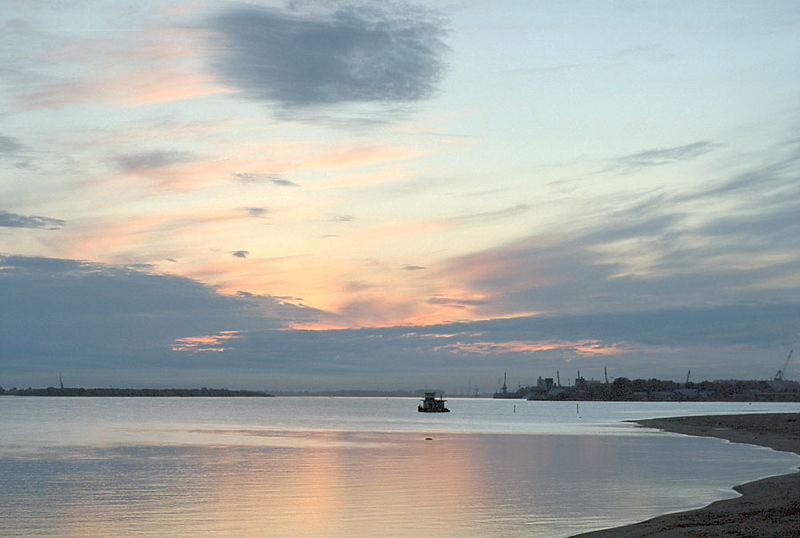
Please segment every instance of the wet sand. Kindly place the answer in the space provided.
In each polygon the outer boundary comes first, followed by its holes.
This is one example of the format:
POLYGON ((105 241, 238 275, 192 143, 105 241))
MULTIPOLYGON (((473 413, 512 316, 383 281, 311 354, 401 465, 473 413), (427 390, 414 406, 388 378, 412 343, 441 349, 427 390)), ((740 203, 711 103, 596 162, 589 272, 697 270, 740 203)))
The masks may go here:
MULTIPOLYGON (((651 536, 656 537, 697 536, 764 536, 777 537, 800 536, 800 472, 767 478, 733 487, 742 497, 715 502, 701 509, 664 515, 640 523, 578 535, 596 537, 628 537, 651 536)), ((716 437, 739 443, 747 443, 800 454, 800 413, 763 414, 675 417, 634 421, 643 426, 689 435, 716 437)))

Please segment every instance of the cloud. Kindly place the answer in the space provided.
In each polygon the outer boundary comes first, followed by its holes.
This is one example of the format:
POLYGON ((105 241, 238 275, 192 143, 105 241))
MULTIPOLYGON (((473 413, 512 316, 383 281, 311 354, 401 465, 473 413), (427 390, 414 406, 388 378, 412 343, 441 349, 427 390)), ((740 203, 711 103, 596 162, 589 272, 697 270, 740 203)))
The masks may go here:
POLYGON ((517 216, 528 212, 530 208, 527 204, 518 204, 503 209, 459 216, 443 219, 445 222, 463 224, 475 224, 482 223, 487 221, 492 222, 501 219, 517 216))
POLYGON ((401 267, 402 270, 407 271, 417 271, 424 270, 427 268, 423 266, 413 265, 405 265, 401 267))
POLYGON ((23 145, 15 139, 10 137, 0 135, 0 156, 6 156, 14 154, 18 152, 23 149, 23 145))
POLYGON ((244 293, 223 297, 210 287, 191 280, 133 268, 59 259, 0 256, 0 294, 4 302, 0 314, 1 365, 7 383, 23 386, 48 384, 54 372, 62 371, 78 385, 113 386, 231 386, 237 388, 420 388, 426 383, 441 383, 451 391, 463 388, 469 377, 485 386, 505 369, 524 382, 534 382, 537 376, 579 369, 588 376, 602 374, 602 366, 627 377, 680 376, 689 368, 701 377, 765 377, 774 373, 785 355, 784 349, 796 343, 800 321, 800 306, 785 304, 643 310, 629 313, 538 316, 432 325, 338 330, 286 330, 294 320, 326 319, 326 313, 285 303, 283 298, 244 293), (769 356, 780 348, 774 369, 753 358, 769 356))
POLYGON ((333 12, 310 11, 305 12, 241 7, 229 9, 212 18, 207 24, 215 31, 213 69, 226 83, 238 88, 248 97, 277 105, 285 114, 292 115, 305 108, 354 103, 408 103, 428 98, 433 94, 444 70, 445 32, 439 19, 430 12, 407 5, 388 7, 375 4, 339 5, 333 12))
POLYGON ((252 217, 262 217, 270 211, 266 208, 256 207, 249 207, 245 209, 248 215, 252 217))
POLYGON ((64 220, 54 218, 38 216, 27 216, 0 210, 0 227, 13 227, 52 230, 63 228, 66 223, 64 220))
POLYGON ((113 369, 122 365, 152 367, 168 363, 174 344, 182 339, 207 335, 231 334, 220 331, 242 331, 286 328, 293 321, 321 319, 325 314, 310 308, 298 307, 267 295, 241 294, 226 296, 218 294, 215 289, 187 278, 161 274, 141 268, 107 265, 76 260, 0 255, 0 294, 3 298, 3 307, 0 311, 0 342, 4 343, 0 361, 6 367, 25 368, 29 361, 34 365, 40 360, 50 360, 74 368, 113 369))
POLYGON ((227 330, 211 335, 194 336, 190 337, 176 338, 171 348, 173 351, 197 353, 204 352, 223 352, 228 351, 232 348, 225 347, 225 344, 228 340, 239 337, 239 331, 231 330, 227 330))
POLYGON ((666 148, 651 149, 628 155, 618 158, 615 164, 611 169, 632 172, 643 168, 670 164, 675 162, 693 159, 713 151, 721 147, 721 145, 710 141, 699 141, 684 145, 666 148))
POLYGON ((245 250, 238 250, 236 251, 232 251, 231 254, 235 257, 241 258, 245 258, 249 255, 249 251, 245 250))
POLYGON ((447 297, 440 297, 432 297, 427 300, 427 304, 441 305, 459 308, 463 308, 467 306, 474 306, 485 305, 486 301, 481 300, 459 299, 447 297))
POLYGON ((288 331, 256 330, 237 334, 232 353, 261 358, 261 362, 248 361, 249 368, 268 368, 275 383, 285 382, 324 388, 337 387, 420 388, 426 383, 440 383, 452 391, 463 388, 469 377, 483 385, 504 371, 514 372, 522 383, 533 383, 538 375, 553 376, 559 367, 565 382, 569 372, 579 368, 588 377, 601 375, 606 365, 613 374, 631 377, 681 377, 689 367, 699 378, 722 378, 738 371, 743 378, 762 378, 775 373, 752 359, 792 345, 800 318, 800 307, 784 305, 730 307, 711 309, 669 309, 620 314, 599 314, 579 316, 540 316, 434 325, 315 331, 295 330, 288 331))
POLYGON ((678 199, 682 201, 697 201, 717 199, 726 196, 737 196, 747 200, 753 199, 762 200, 769 195, 769 200, 777 202, 786 201, 787 195, 796 197, 797 175, 800 170, 800 140, 796 140, 789 144, 786 154, 757 166, 752 167, 741 172, 726 180, 700 190, 685 194, 678 199))
POLYGON ((236 180, 243 183, 271 183, 278 186, 289 187, 298 187, 298 184, 286 179, 281 178, 279 175, 271 174, 234 173, 233 177, 236 180))
MULTIPOLYGON (((757 243, 743 243, 735 236, 724 243, 701 228, 674 231, 669 225, 659 229, 658 224, 674 222, 670 219, 642 220, 643 230, 637 230, 634 222, 609 222, 583 234, 562 237, 562 242, 551 242, 550 238, 538 236, 489 250, 452 259, 432 269, 451 285, 484 299, 479 304, 461 303, 470 309, 470 317, 488 317, 518 315, 534 312, 553 313, 584 313, 637 311, 653 309, 653 305, 664 308, 781 301, 800 302, 800 289, 795 275, 800 271, 799 240, 787 238, 783 253, 776 255, 757 243)), ((724 230, 732 230, 732 223, 724 222, 724 230)), ((677 220, 679 228, 687 225, 685 221, 677 220)))
POLYGON ((113 159, 119 171, 124 172, 132 172, 172 166, 194 161, 196 160, 196 156, 188 152, 174 151, 148 151, 135 153, 119 155, 113 159))

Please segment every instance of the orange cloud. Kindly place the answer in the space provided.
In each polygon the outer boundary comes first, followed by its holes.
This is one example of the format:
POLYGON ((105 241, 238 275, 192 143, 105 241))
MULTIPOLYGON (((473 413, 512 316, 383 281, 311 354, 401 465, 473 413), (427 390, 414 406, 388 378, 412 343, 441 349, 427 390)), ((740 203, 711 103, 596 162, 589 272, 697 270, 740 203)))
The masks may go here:
POLYGON ((239 331, 233 330, 227 330, 211 335, 207 335, 179 338, 175 339, 171 349, 172 351, 197 353, 202 352, 223 352, 230 349, 223 346, 226 341, 235 338, 240 337, 239 331))
POLYGON ((178 211, 171 213, 159 213, 121 218, 106 218, 79 220, 72 224, 65 238, 61 238, 60 251, 70 258, 110 260, 126 251, 140 248, 145 245, 152 245, 157 238, 161 249, 169 249, 170 245, 181 239, 196 238, 198 234, 198 227, 205 224, 217 224, 251 218, 244 210, 230 209, 216 212, 190 211, 178 211))

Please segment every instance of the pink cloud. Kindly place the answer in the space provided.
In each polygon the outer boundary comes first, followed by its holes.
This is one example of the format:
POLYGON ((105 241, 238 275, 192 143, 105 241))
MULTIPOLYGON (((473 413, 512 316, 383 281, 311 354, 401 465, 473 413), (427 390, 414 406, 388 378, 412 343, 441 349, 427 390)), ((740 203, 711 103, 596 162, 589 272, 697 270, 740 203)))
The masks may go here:
MULTIPOLYGON (((234 222, 253 218, 243 209, 229 209, 212 212, 199 210, 192 211, 182 210, 170 212, 133 216, 107 217, 92 219, 75 220, 59 242, 58 249, 61 254, 71 258, 82 259, 98 259, 120 263, 131 263, 126 254, 132 251, 147 252, 152 256, 153 245, 170 252, 169 257, 177 256, 175 244, 180 242, 185 245, 187 240, 196 239, 203 225, 218 225, 229 222, 234 222)), ((137 260, 141 262, 148 262, 152 260, 137 260)))
POLYGON ((202 352, 223 352, 232 348, 224 347, 225 342, 231 339, 240 337, 239 331, 233 330, 227 330, 211 335, 205 335, 179 338, 175 339, 171 347, 172 351, 197 353, 202 352))
POLYGON ((131 33, 123 40, 95 36, 81 39, 52 37, 47 49, 34 54, 37 61, 45 65, 69 66, 70 76, 45 74, 31 75, 20 84, 20 90, 15 96, 22 109, 52 108, 74 103, 104 101, 130 105, 141 105, 176 101, 233 91, 207 75, 199 51, 205 34, 201 30, 184 27, 159 27, 131 33))

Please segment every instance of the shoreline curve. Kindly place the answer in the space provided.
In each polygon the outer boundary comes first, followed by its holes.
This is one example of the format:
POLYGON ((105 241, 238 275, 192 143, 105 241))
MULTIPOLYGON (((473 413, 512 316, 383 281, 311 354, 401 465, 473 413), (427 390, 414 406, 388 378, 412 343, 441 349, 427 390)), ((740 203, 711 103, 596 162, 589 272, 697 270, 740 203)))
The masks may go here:
MULTIPOLYGON (((712 536, 800 536, 800 471, 761 479, 732 487, 742 496, 714 502, 702 508, 662 515, 638 523, 580 534, 575 536, 597 538, 712 536)), ((800 413, 755 413, 751 414, 671 417, 629 421, 647 427, 688 435, 721 438, 731 442, 757 445, 800 455, 800 413)))

